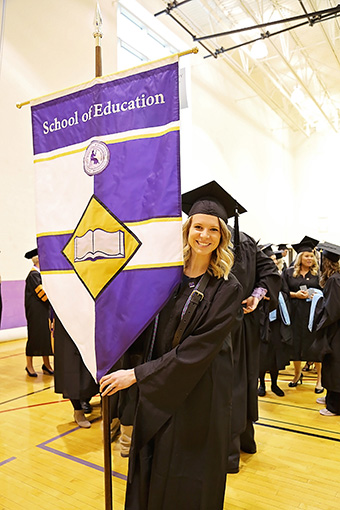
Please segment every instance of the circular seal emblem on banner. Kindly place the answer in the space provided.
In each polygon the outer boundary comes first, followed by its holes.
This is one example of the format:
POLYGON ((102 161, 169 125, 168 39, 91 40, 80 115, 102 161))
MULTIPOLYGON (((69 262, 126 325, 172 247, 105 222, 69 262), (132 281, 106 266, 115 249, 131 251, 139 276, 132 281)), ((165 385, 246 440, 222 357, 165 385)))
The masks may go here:
POLYGON ((84 170, 87 175, 92 176, 101 173, 108 166, 110 158, 110 152, 106 144, 101 141, 93 140, 87 148, 85 152, 83 160, 84 170))

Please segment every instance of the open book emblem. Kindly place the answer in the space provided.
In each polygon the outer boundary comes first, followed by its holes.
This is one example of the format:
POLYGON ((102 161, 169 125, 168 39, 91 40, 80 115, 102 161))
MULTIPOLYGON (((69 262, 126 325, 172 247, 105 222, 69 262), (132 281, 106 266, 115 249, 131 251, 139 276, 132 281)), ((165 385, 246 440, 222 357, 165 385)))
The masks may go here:
POLYGON ((65 246, 62 252, 73 267, 75 271, 91 295, 95 299, 125 266, 131 259, 142 244, 134 233, 110 211, 93 194, 71 238, 65 246))
POLYGON ((125 258, 124 233, 121 229, 113 232, 107 232, 99 228, 92 230, 88 230, 83 236, 74 238, 74 262, 77 262, 87 260, 97 260, 101 258, 125 258))

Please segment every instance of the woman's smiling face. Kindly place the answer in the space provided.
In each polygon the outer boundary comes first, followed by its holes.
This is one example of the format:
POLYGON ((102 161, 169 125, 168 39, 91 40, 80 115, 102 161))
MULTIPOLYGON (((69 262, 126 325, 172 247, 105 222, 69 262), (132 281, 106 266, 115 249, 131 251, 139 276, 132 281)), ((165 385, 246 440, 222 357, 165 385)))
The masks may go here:
POLYGON ((312 252, 306 252, 303 252, 301 258, 301 265, 305 267, 311 267, 314 263, 314 256, 312 252))
POLYGON ((188 238, 188 242, 193 251, 196 255, 205 256, 210 255, 219 245, 221 237, 220 226, 219 221, 217 217, 205 214, 196 214, 192 216, 188 238))

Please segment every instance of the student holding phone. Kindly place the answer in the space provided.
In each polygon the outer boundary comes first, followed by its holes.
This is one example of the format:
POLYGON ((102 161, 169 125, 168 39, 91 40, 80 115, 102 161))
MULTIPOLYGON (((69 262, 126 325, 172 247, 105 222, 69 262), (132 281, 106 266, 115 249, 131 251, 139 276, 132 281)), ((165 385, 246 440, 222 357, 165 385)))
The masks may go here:
MULTIPOLYGON (((320 289, 319 280, 319 266, 315 255, 314 250, 318 243, 318 240, 305 236, 299 244, 292 245, 297 254, 294 265, 285 270, 282 275, 285 284, 289 292, 291 307, 291 317, 293 337, 293 343, 291 356, 291 360, 294 364, 294 379, 289 383, 289 387, 295 387, 302 382, 301 361, 311 360, 310 348, 315 338, 315 333, 311 333, 308 329, 308 324, 311 301, 311 297, 314 293, 314 289, 320 289)), ((324 391, 321 383, 321 363, 314 359, 317 372, 317 381, 315 389, 315 393, 321 393, 324 391)))

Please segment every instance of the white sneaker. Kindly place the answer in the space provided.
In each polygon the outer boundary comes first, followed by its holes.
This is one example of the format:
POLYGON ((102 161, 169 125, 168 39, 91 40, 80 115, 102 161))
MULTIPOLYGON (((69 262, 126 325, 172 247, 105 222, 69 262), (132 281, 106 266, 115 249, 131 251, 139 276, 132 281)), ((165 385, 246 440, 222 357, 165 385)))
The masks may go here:
POLYGON ((337 416, 336 414, 331 412, 326 408, 325 409, 321 409, 319 412, 321 415, 326 416, 337 416))
POLYGON ((324 396, 317 398, 316 401, 318 404, 325 404, 326 402, 326 398, 327 397, 324 396))

